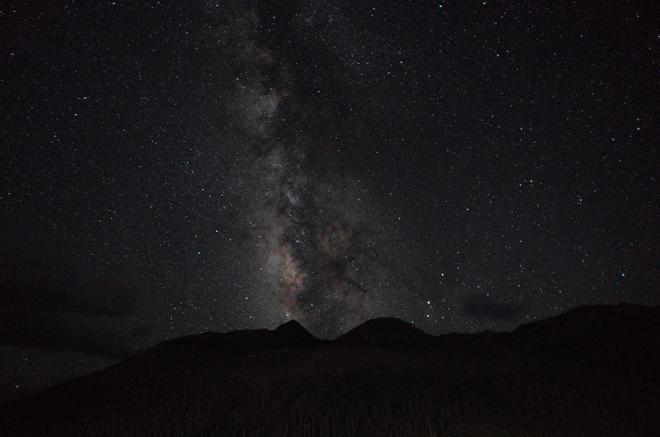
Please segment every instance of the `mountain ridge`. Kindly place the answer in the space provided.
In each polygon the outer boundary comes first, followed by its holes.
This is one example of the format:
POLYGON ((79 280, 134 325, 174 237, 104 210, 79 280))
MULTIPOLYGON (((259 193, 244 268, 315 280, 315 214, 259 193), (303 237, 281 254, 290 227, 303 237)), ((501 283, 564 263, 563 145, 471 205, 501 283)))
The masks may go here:
POLYGON ((315 339, 300 323, 292 320, 271 330, 264 329, 202 334, 169 340, 106 369, 70 381, 4 406, 0 411, 0 435, 24 436, 105 435, 202 435, 306 436, 311 435, 399 435, 403 436, 468 435, 518 436, 583 435, 606 436, 649 435, 660 426, 660 355, 648 347, 660 333, 660 307, 620 305, 587 307, 523 326, 509 333, 449 334, 434 336, 395 318, 371 319, 334 340, 315 339), (617 329, 616 320, 627 323, 617 329))

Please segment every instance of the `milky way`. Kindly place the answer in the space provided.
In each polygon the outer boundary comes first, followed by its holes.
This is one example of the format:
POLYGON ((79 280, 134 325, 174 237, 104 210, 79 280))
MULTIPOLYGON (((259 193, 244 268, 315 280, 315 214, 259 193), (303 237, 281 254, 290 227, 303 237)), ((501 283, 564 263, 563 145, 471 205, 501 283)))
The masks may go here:
POLYGON ((316 162, 314 155, 327 148, 305 125, 305 118, 323 109, 313 104, 300 102, 296 93, 296 77, 290 73, 285 59, 256 39, 250 30, 259 28, 260 15, 252 8, 246 12, 244 25, 237 37, 243 74, 235 82, 229 109, 235 118, 235 125, 246 137, 243 143, 251 156, 249 169, 242 169, 250 175, 252 188, 247 195, 252 197, 244 214, 249 217, 247 230, 253 251, 248 256, 257 263, 265 292, 274 294, 274 311, 298 320, 319 334, 326 336, 336 335, 375 314, 376 298, 365 277, 366 271, 375 276, 377 270, 373 248, 374 228, 378 226, 379 217, 357 177, 341 170, 339 162, 316 162))

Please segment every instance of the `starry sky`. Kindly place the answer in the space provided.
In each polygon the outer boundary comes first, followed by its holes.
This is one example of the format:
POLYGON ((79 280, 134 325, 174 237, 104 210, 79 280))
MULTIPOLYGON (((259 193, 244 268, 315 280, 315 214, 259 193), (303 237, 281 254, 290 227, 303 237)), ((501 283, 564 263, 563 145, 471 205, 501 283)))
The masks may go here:
POLYGON ((370 318, 395 315, 433 334, 513 329, 522 323, 554 315, 579 305, 626 302, 660 304, 660 264, 660 152, 660 12, 652 1, 346 1, 100 1, 14 2, 0 6, 0 135, 3 157, 0 163, 0 301, 0 359, 10 371, 0 378, 0 396, 11 397, 106 365, 165 339, 200 332, 276 326, 294 318, 319 337, 333 337, 370 318))

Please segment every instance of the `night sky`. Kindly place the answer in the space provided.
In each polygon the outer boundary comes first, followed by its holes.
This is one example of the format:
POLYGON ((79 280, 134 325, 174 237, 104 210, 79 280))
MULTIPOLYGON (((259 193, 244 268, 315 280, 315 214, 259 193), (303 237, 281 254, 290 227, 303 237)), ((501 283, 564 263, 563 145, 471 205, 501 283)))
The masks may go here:
POLYGON ((507 329, 581 305, 626 302, 660 304, 660 282, 660 12, 653 2, 553 1, 350 1, 346 0, 133 2, 119 1, 11 2, 0 7, 0 219, 1 227, 0 352, 0 397, 14 396, 106 365, 165 339, 200 332, 276 326, 294 318, 319 337, 333 337, 370 318, 395 315, 433 334, 507 329))

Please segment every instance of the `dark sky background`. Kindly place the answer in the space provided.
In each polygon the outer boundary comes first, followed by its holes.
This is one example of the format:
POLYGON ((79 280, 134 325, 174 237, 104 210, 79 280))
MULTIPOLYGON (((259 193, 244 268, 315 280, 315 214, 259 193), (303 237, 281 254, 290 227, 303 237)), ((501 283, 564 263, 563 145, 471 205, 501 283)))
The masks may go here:
POLYGON ((8 398, 103 366, 167 338, 202 332, 275 326, 294 317, 319 337, 333 337, 369 318, 395 315, 433 334, 507 329, 584 304, 629 302, 660 304, 660 216, 658 172, 660 168, 660 15, 653 2, 619 1, 350 1, 346 0, 133 2, 115 1, 10 2, 0 7, 0 224, 0 363, 0 397, 8 398))

